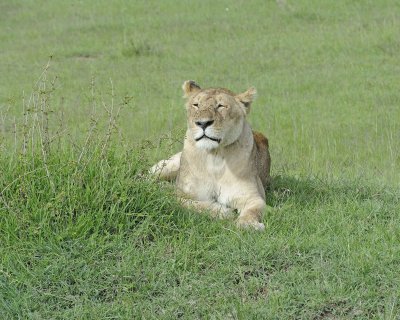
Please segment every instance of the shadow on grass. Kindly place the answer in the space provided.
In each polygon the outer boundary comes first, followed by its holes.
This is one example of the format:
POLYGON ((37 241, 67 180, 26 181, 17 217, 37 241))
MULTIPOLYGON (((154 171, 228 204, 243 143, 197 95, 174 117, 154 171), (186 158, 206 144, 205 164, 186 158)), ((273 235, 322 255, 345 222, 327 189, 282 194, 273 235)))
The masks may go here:
POLYGON ((269 188, 266 192, 266 200, 267 204, 273 207, 278 207, 290 203, 295 203, 298 205, 306 207, 320 204, 321 202, 328 203, 334 201, 349 199, 356 201, 370 200, 374 200, 397 203, 400 201, 400 195, 398 191, 389 188, 385 186, 378 186, 370 185, 361 179, 357 179, 349 181, 343 180, 336 180, 332 181, 317 177, 298 177, 279 175, 272 178, 271 184, 269 188))

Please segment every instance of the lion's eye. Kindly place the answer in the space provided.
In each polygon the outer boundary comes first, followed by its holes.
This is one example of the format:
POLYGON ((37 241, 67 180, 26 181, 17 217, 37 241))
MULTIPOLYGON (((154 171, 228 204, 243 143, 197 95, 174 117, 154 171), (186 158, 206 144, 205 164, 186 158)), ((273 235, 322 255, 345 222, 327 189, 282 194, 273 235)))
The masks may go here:
POLYGON ((193 107, 198 108, 198 103, 195 103, 194 102, 193 107))
POLYGON ((224 108, 225 108, 225 106, 221 104, 218 104, 217 107, 217 109, 224 108))

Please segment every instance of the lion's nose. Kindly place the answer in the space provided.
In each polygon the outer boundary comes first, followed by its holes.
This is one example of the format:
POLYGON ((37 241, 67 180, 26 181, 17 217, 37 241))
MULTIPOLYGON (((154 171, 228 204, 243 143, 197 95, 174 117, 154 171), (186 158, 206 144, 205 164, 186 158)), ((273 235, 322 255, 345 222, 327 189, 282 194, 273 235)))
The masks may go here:
POLYGON ((214 122, 214 120, 210 120, 208 121, 196 121, 195 124, 200 127, 204 130, 209 126, 213 124, 214 122))

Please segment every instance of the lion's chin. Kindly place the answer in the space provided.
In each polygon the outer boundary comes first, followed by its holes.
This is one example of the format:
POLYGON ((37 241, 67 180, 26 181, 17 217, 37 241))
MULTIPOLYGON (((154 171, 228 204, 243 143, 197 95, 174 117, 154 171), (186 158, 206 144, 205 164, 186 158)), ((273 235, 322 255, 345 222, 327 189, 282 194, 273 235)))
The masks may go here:
POLYGON ((213 141, 205 137, 200 140, 198 140, 195 144, 196 148, 203 150, 207 150, 208 151, 218 148, 219 144, 217 141, 213 141))

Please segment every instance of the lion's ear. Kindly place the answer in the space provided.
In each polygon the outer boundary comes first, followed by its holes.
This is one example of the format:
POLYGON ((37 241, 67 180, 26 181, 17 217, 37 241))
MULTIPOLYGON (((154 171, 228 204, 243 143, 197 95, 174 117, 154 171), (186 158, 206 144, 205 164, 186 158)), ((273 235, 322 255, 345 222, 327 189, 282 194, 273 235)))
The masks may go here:
POLYGON ((192 80, 188 80, 183 83, 182 88, 184 92, 184 97, 186 98, 195 93, 201 90, 200 86, 194 81, 192 80))
POLYGON ((245 110, 247 114, 250 112, 250 108, 251 104, 255 98, 257 93, 256 89, 253 86, 246 91, 242 93, 237 95, 236 98, 237 99, 244 105, 246 110, 245 110))

